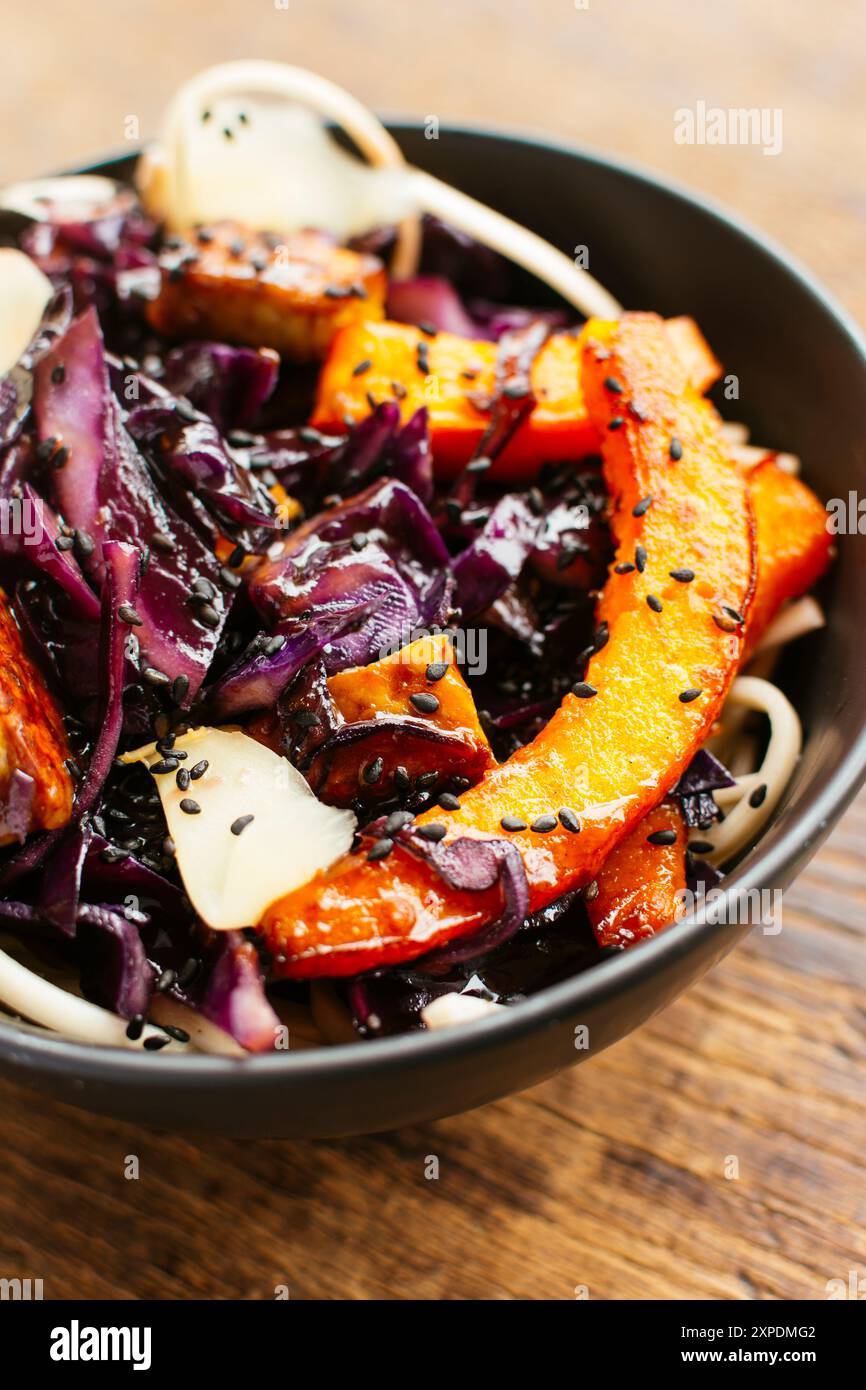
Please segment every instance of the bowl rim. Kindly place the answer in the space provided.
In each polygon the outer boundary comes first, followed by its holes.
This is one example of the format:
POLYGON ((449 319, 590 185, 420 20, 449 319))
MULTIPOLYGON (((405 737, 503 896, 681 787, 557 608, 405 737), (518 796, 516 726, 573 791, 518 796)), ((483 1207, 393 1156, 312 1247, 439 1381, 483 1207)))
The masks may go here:
MULTIPOLYGON (((68 1040, 0 1018, 0 1057, 13 1059, 22 1081, 31 1061, 42 1074, 74 1073, 78 1081, 120 1080, 139 1090, 153 1087, 182 1092, 192 1083, 210 1089, 284 1078, 287 1084, 299 1078, 350 1080, 360 1072, 388 1073, 413 1063, 468 1056, 507 1039, 514 1041, 583 1008, 587 1013, 690 954, 697 941, 718 936, 732 928, 692 914, 670 930, 546 988, 506 1011, 440 1030, 415 1030, 389 1037, 262 1055, 231 1057, 202 1054, 160 1054, 68 1040)), ((500 124, 440 124, 440 133, 512 141, 529 147, 563 154, 691 204, 714 222, 720 222, 777 264, 837 323, 866 374, 866 339, 852 315, 825 289, 812 272, 777 240, 708 195, 642 165, 588 146, 500 124)), ((761 847, 775 824, 771 819, 763 835, 721 886, 725 897, 781 880, 806 846, 817 847, 866 779, 866 707, 855 738, 821 793, 765 850, 761 847)), ((125 149, 61 173, 95 173, 135 158, 141 149, 125 149)), ((394 115, 384 118, 392 133, 423 131, 424 121, 394 115)))

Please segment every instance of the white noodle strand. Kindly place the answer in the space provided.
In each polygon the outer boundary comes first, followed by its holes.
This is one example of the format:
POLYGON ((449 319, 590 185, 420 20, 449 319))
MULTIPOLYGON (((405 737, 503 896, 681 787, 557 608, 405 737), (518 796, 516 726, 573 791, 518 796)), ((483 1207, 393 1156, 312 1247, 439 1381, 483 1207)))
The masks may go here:
MULTIPOLYGON (((171 222, 181 227, 192 225, 196 216, 188 158, 189 131, 199 122, 203 106, 239 92, 281 97, 308 107, 342 127, 374 167, 404 169, 418 208, 435 214, 529 270, 583 314, 617 319, 623 310, 616 300, 583 269, 535 233, 426 173, 406 165, 398 145, 373 113, 341 87, 308 70, 278 63, 254 60, 222 64, 198 74, 178 91, 168 111, 164 130, 171 222)), ((391 272, 395 279, 409 278, 416 273, 420 250, 420 224, 416 215, 401 222, 391 272)))
MULTIPOLYGON (((127 1021, 44 979, 0 949, 0 999, 8 1009, 71 1040, 141 1050, 144 1039, 150 1037, 167 1038, 160 1030, 146 1025, 139 1040, 134 1042, 126 1037, 127 1021)), ((172 1039, 165 1044, 176 1051, 182 1050, 184 1045, 172 1039)))
POLYGON ((774 811, 791 778, 802 748, 802 731, 798 715, 783 693, 769 681, 750 676, 743 676, 734 681, 727 702, 733 706, 766 713, 771 723, 770 738, 762 764, 753 775, 755 781, 742 779, 748 790, 719 826, 711 832, 714 850, 707 858, 717 865, 728 861, 755 839, 774 811), (759 807, 750 806, 749 798, 755 786, 766 785, 766 793, 759 807))

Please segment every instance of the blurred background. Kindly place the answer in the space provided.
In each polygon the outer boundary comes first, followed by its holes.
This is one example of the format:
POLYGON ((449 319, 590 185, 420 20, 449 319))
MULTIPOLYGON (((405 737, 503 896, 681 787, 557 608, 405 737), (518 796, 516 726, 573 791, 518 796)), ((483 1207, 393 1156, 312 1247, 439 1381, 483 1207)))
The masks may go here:
MULTIPOLYGON (((84 1115, 0 1084, 5 1160, 0 1182, 0 1275, 43 1277, 46 1297, 267 1298, 283 1283, 295 1298, 573 1298, 577 1289, 594 1298, 825 1298, 827 1280, 865 1272, 863 986, 866 981, 866 804, 861 800, 785 899, 785 930, 777 937, 755 936, 659 1018, 595 1061, 525 1094, 466 1116, 382 1137, 319 1144, 251 1143, 160 1135, 84 1115), (138 1181, 124 1175, 129 1154, 141 1161, 138 1181), (439 1158, 439 1178, 428 1180, 430 1155, 439 1158)), ((85 0, 4 6, 0 184, 127 148, 131 117, 145 140, 158 132, 161 111, 178 83, 206 65, 233 58, 265 57, 313 67, 385 114, 509 126, 594 146, 677 179, 729 205, 799 256, 861 321, 866 323, 866 7, 856 0, 551 0, 85 0), (679 145, 674 140, 674 112, 703 103, 782 111, 782 151, 766 156, 758 146, 679 145)))
POLYGON ((503 0, 119 0, 90 0, 78 7, 61 0, 44 0, 38 5, 5 7, 2 50, 6 58, 0 113, 5 132, 0 167, 5 182, 125 146, 128 117, 135 116, 144 139, 157 134, 161 111, 175 87, 198 69, 230 58, 265 57, 311 67, 344 85, 381 113, 509 125, 589 144, 640 162, 732 203, 804 258, 850 306, 866 312, 866 260, 861 253, 866 200, 862 174, 866 166, 866 9, 861 0, 833 0, 824 8, 809 0, 503 0), (702 100, 709 106, 781 108, 785 136, 781 154, 767 157, 755 146, 676 145, 673 112, 702 100))

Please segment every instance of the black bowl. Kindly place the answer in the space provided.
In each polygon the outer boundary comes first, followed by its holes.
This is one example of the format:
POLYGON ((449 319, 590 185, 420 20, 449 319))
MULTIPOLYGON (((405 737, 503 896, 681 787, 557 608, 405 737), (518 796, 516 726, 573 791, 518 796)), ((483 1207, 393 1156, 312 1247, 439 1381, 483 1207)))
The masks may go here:
MULTIPOLYGON (((725 409, 750 425, 759 441, 799 453, 808 479, 824 498, 845 497, 864 482, 863 407, 866 396, 866 345, 844 313, 785 253, 710 204, 627 166, 555 145, 476 130, 442 129, 438 140, 427 140, 419 126, 394 128, 409 159, 527 224, 565 250, 586 245, 592 272, 630 307, 693 315, 739 385, 739 400, 725 409)), ((728 952, 749 926, 687 922, 497 1016, 458 1029, 405 1035, 376 1042, 237 1061, 110 1050, 68 1043, 0 1024, 0 1070, 10 1078, 90 1110, 166 1128, 209 1130, 243 1136, 325 1137, 382 1130, 463 1111, 540 1081, 617 1041, 664 1006, 728 952), (589 1048, 575 1047, 576 1026, 588 1026, 589 1048)), ((819 846, 866 776, 865 648, 858 629, 866 604, 866 569, 851 543, 843 544, 824 596, 829 612, 828 628, 797 645, 792 692, 807 733, 802 761, 770 828, 726 882, 727 890, 783 890, 819 846)), ((99 171, 128 177, 133 162, 128 158, 96 166, 99 171)))

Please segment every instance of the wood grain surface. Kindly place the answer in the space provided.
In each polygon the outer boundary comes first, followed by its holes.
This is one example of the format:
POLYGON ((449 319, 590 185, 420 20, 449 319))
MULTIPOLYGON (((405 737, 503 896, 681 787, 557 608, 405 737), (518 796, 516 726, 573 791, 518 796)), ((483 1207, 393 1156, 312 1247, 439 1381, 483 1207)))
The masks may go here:
MULTIPOLYGON (((43 1278, 46 1297, 270 1298, 284 1284, 293 1298, 570 1299, 583 1287, 591 1298, 824 1299, 828 1280, 866 1273, 866 1196, 864 1190, 866 915, 866 800, 859 801, 785 899, 781 934, 753 936, 706 979, 648 1026, 596 1060, 523 1095, 464 1116, 378 1138, 326 1143, 191 1141, 86 1116, 7 1085, 0 1087, 4 1160, 0 1183, 0 1276, 43 1278), (139 1157, 139 1178, 124 1177, 129 1155, 139 1157)), ((861 0, 838 0, 821 10, 810 0, 588 0, 364 0, 183 0, 88 0, 83 7, 47 0, 6 10, 0 114, 4 129, 2 183, 122 146, 129 116, 148 137, 173 86, 200 66, 233 57, 268 56, 319 68, 385 112, 505 124, 594 144, 677 177, 731 205, 800 255, 862 322, 866 320, 864 11, 861 0), (673 140, 673 112, 698 102, 782 110, 784 147, 773 157, 754 147, 679 146, 673 140)))

